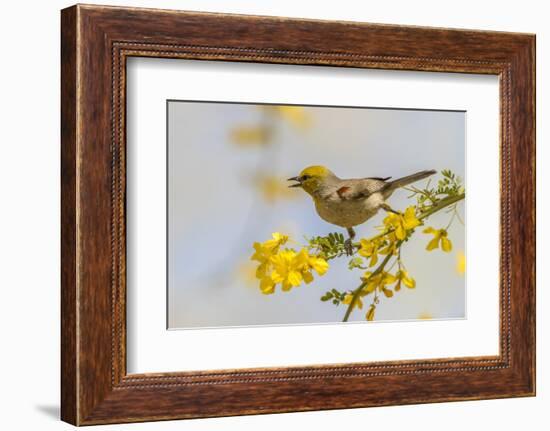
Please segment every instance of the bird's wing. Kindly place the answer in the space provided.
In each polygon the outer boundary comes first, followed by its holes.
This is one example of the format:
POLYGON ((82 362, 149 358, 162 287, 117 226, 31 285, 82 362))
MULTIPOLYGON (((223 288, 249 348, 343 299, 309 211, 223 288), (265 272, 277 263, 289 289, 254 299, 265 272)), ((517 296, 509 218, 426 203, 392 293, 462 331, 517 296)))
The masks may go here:
POLYGON ((357 200, 366 198, 372 194, 380 191, 387 187, 387 178, 365 178, 363 179, 357 179, 343 180, 335 192, 341 200, 357 200))

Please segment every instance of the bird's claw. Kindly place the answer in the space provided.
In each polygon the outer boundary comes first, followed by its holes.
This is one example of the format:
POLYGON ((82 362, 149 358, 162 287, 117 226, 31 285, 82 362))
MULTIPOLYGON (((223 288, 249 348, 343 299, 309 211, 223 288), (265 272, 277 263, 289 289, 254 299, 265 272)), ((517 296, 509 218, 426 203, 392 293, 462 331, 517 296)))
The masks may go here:
POLYGON ((347 256, 349 256, 353 255, 353 246, 351 238, 349 238, 344 241, 344 248, 347 256))
POLYGON ((387 212, 392 213, 398 215, 402 215, 402 213, 391 208, 388 204, 385 203, 380 206, 387 212))

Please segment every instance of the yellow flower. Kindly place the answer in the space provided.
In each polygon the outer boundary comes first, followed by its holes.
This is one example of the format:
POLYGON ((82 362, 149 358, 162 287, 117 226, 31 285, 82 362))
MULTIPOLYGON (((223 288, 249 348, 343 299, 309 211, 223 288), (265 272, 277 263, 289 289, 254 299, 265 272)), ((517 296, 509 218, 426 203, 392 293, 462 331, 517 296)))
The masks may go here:
POLYGON ((276 232, 272 234, 272 239, 266 241, 262 243, 256 242, 253 245, 255 252, 251 257, 251 260, 254 260, 263 263, 269 260, 273 254, 275 254, 280 246, 285 244, 288 240, 288 236, 280 233, 276 232))
POLYGON ((296 261, 296 265, 299 269, 303 277, 304 281, 308 284, 313 280, 313 276, 310 271, 313 269, 321 276, 325 274, 328 271, 329 265, 327 261, 324 258, 310 255, 308 249, 304 248, 298 253, 295 259, 296 261))
POLYGON ((398 282, 395 288, 396 291, 399 291, 401 289, 401 285, 402 283, 407 287, 413 290, 416 286, 416 282, 414 278, 410 277, 407 271, 403 269, 401 269, 396 273, 396 277, 398 280, 398 282))
POLYGON ((360 248, 358 252, 360 255, 366 258, 370 258, 369 267, 375 266, 378 261, 378 250, 381 244, 380 240, 376 240, 360 239, 360 248))
POLYGON ((256 270, 256 278, 261 280, 265 278, 271 267, 271 259, 278 251, 279 247, 288 241, 288 236, 277 232, 272 233, 272 239, 268 240, 263 243, 255 242, 253 245, 255 251, 250 259, 259 262, 259 264, 256 270))
POLYGON ((398 242, 395 232, 391 232, 385 235, 387 242, 387 244, 381 249, 380 249, 379 253, 383 255, 387 255, 391 254, 398 255, 397 240, 398 242))
POLYGON ((368 271, 367 270, 361 279, 362 283, 366 283, 366 285, 364 289, 362 289, 361 296, 364 296, 374 291, 378 285, 379 277, 378 279, 379 274, 374 276, 373 277, 372 272, 368 271))
POLYGON ((427 312, 423 312, 419 314, 417 318, 421 320, 429 320, 433 319, 433 315, 431 313, 427 312))
POLYGON ((282 289, 283 291, 287 291, 294 287, 299 286, 303 280, 303 275, 299 268, 299 262, 296 258, 296 252, 288 249, 281 251, 270 259, 273 266, 273 270, 271 274, 271 278, 274 283, 281 283, 282 289))
POLYGON ((263 294, 270 294, 274 293, 275 289, 275 283, 270 276, 265 276, 261 278, 260 283, 260 289, 263 294))
POLYGON ((465 254, 461 251, 460 250, 457 254, 457 260, 456 269, 458 273, 462 275, 465 274, 466 268, 466 258, 465 254))
POLYGON ((313 256, 309 256, 308 259, 308 265, 315 270, 318 274, 322 276, 323 275, 328 271, 329 265, 327 261, 324 258, 320 257, 313 256))
POLYGON ((282 245, 283 245, 288 241, 289 237, 286 235, 282 234, 278 232, 274 232, 276 233, 272 233, 272 239, 265 241, 263 244, 264 247, 272 250, 277 248, 282 245))
POLYGON ((392 290, 385 288, 387 287, 382 287, 382 291, 386 297, 390 298, 393 297, 394 292, 392 290))
POLYGON ((450 240, 447 236, 448 235, 446 229, 437 229, 437 230, 432 227, 427 227, 422 233, 433 234, 434 238, 427 244, 426 250, 430 251, 440 247, 439 246, 441 243, 441 249, 445 252, 450 252, 452 249, 452 244, 450 240))
POLYGON ((416 216, 416 210, 414 206, 409 206, 406 210, 404 214, 389 213, 387 217, 383 221, 386 226, 394 229, 395 235, 398 240, 404 240, 406 237, 409 231, 420 225, 421 223, 416 216))
POLYGON ((314 280, 311 271, 313 269, 320 275, 324 275, 327 271, 329 266, 327 261, 320 257, 310 255, 308 250, 304 248, 298 254, 293 250, 283 250, 270 259, 273 266, 273 270, 271 274, 271 278, 274 283, 281 283, 282 291, 287 291, 294 287, 299 286, 303 281, 307 284, 314 280))
POLYGON ((383 271, 373 276, 371 272, 366 272, 362 278, 362 282, 366 283, 366 288, 362 291, 364 295, 370 294, 378 288, 380 288, 386 296, 391 297, 394 293, 389 294, 383 290, 388 290, 385 286, 395 283, 398 280, 397 277, 385 271, 383 271))
POLYGON ((392 284, 396 282, 397 280, 397 278, 393 275, 385 271, 381 273, 382 277, 381 284, 386 285, 392 284))
MULTIPOLYGON (((347 293, 349 294, 346 294, 342 302, 343 304, 347 305, 351 304, 351 302, 353 298, 353 294, 347 293)), ((359 297, 358 296, 354 304, 353 309, 357 308, 362 309, 363 307, 363 302, 361 298, 359 297)))
POLYGON ((256 270, 256 278, 261 279, 265 276, 268 270, 269 265, 269 261, 272 255, 272 251, 266 248, 261 244, 256 241, 253 245, 255 252, 251 257, 251 259, 260 262, 256 270))

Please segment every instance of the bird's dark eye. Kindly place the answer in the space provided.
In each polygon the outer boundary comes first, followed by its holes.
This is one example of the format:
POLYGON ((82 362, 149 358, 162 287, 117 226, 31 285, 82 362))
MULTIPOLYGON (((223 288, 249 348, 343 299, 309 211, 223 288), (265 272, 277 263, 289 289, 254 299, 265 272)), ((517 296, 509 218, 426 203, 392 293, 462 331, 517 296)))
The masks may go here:
POLYGON ((304 181, 309 179, 311 177, 308 175, 302 175, 301 180, 304 181))

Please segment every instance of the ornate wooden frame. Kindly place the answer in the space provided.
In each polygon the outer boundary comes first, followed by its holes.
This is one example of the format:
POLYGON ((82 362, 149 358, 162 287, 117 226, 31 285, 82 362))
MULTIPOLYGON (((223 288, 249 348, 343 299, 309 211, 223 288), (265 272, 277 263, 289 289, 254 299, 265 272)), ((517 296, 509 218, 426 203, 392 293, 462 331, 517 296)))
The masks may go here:
POLYGON ((535 35, 382 25, 126 8, 76 5, 62 11, 61 43, 62 49, 62 151, 62 373, 61 419, 76 425, 373 406, 535 395, 535 35), (125 67, 128 56, 138 56, 193 59, 492 74, 500 76, 501 136, 501 206, 500 355, 492 357, 469 357, 429 360, 255 369, 127 375, 125 361, 125 67))

